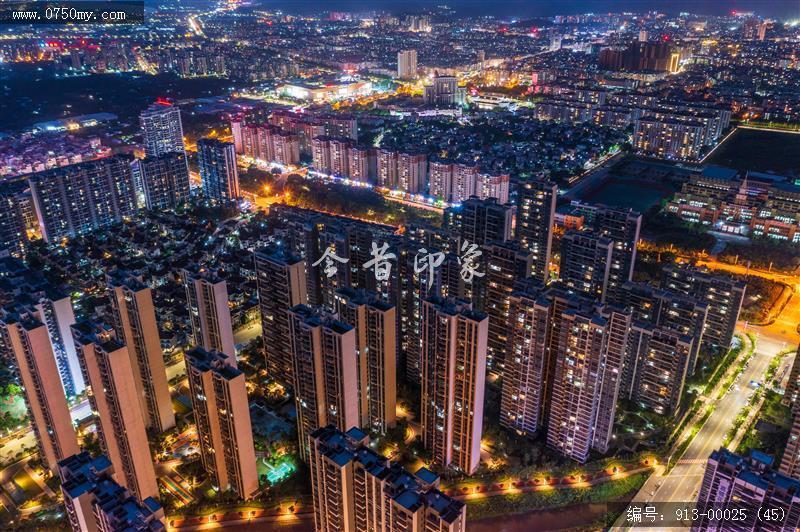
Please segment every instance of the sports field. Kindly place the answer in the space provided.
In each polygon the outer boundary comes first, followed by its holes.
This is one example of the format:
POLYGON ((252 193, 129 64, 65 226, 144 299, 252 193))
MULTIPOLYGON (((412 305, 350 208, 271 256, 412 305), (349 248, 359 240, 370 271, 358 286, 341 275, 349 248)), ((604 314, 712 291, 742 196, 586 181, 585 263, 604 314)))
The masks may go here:
POLYGON ((800 134, 777 131, 739 128, 703 162, 709 164, 724 166, 744 170, 753 170, 763 172, 772 172, 783 175, 792 174, 800 174, 800 134))

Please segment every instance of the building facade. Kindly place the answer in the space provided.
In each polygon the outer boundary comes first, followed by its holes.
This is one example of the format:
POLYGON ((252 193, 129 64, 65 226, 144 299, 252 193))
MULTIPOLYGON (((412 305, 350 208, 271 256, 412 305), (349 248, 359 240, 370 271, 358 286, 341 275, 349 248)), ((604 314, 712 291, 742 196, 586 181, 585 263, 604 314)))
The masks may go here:
POLYGON ((226 282, 217 272, 203 268, 193 267, 182 270, 182 276, 186 292, 193 338, 193 345, 201 347, 208 351, 218 351, 224 353, 230 357, 230 363, 236 366, 236 351, 231 320, 227 286, 226 282))
POLYGON ((89 322, 79 322, 72 327, 75 344, 78 350, 86 381, 90 387, 89 400, 98 422, 96 426, 102 452, 109 458, 113 466, 115 480, 140 500, 150 497, 157 498, 159 494, 154 467, 146 432, 144 414, 139 401, 139 394, 134 382, 134 373, 127 347, 119 341, 110 327, 89 322))
POLYGON ((294 366, 294 389, 297 411, 298 435, 301 457, 305 460, 309 458, 308 437, 313 431, 328 424, 343 430, 360 426, 359 409, 358 366, 355 329, 327 314, 302 304, 289 309, 290 329, 294 366))
POLYGON ((554 336, 551 342, 551 348, 556 350, 547 429, 547 445, 577 462, 586 463, 591 448, 603 453, 608 451, 619 392, 621 373, 627 345, 630 315, 612 307, 595 307, 577 302, 568 302, 569 308, 555 308, 553 315, 554 336))
POLYGON ((336 311, 340 320, 354 327, 356 338, 360 426, 383 434, 395 424, 396 394, 396 339, 397 323, 396 308, 380 299, 377 294, 343 288, 336 292, 336 311))
POLYGON ((189 201, 190 187, 189 173, 185 153, 181 152, 170 152, 164 154, 143 159, 138 162, 147 209, 154 210, 172 209, 189 201))
POLYGON ((234 144, 204 137, 197 142, 198 163, 204 196, 210 200, 220 203, 225 203, 238 200, 240 196, 239 180, 234 144))
POLYGON ((208 351, 200 347, 185 353, 185 358, 202 462, 212 481, 214 488, 220 491, 232 491, 241 499, 250 499, 259 488, 252 429, 244 373, 237 369, 228 355, 217 351, 208 351))
POLYGON ((708 514, 708 510, 724 508, 737 508, 743 519, 736 521, 736 530, 762 530, 772 532, 797 529, 800 525, 800 481, 774 471, 772 457, 753 450, 748 457, 739 456, 723 448, 713 452, 708 460, 698 498, 697 507, 700 518, 693 522, 692 531, 721 530, 729 529, 725 524, 713 519, 715 512, 708 514), (762 508, 780 508, 783 517, 782 521, 765 521, 760 518, 762 508))
POLYGON ((183 131, 179 107, 166 102, 159 101, 150 106, 139 115, 146 157, 156 157, 168 153, 177 152, 184 153, 183 131))
POLYGON ((557 186, 553 183, 546 181, 538 180, 523 183, 518 187, 515 238, 520 241, 521 245, 533 255, 533 263, 532 276, 544 282, 549 280, 549 270, 552 248, 552 235, 557 195, 557 186))
POLYGON ((85 451, 66 458, 58 463, 58 474, 61 481, 61 491, 64 501, 66 518, 74 532, 96 531, 101 532, 114 532, 120 530, 135 530, 143 532, 160 532, 166 530, 164 510, 155 499, 149 498, 139 501, 127 490, 112 479, 113 467, 110 460, 104 455, 93 458, 85 451))
POLYGON ((113 325, 118 339, 127 346, 127 351, 133 371, 132 376, 136 391, 136 396, 144 416, 145 426, 159 433, 166 431, 175 426, 175 420, 169 388, 151 288, 129 272, 115 271, 107 275, 107 280, 113 325))
POLYGON ((295 306, 307 303, 305 261, 283 249, 258 249, 254 255, 260 314, 261 318, 264 350, 267 372, 270 377, 289 385, 293 383, 293 364, 288 311, 295 306))
POLYGON ((369 439, 363 431, 356 429, 343 432, 331 427, 323 427, 310 434, 310 461, 312 492, 314 508, 314 529, 318 532, 350 531, 357 532, 435 531, 440 532, 464 532, 466 528, 466 505, 438 491, 439 478, 425 467, 413 474, 373 451, 368 445, 369 439))
POLYGON ((57 462, 79 452, 77 438, 72 422, 47 327, 35 312, 17 308, 5 310, 0 321, 0 328, 4 353, 15 361, 34 433, 43 463, 53 472, 57 472, 57 462))
POLYGON ((43 239, 48 243, 57 243, 63 239, 83 235, 95 229, 111 225, 133 217, 137 210, 130 156, 118 155, 92 161, 66 166, 30 175, 29 181, 33 203, 43 239))
POLYGON ((480 444, 483 422, 483 401, 485 388, 488 327, 488 317, 481 313, 473 311, 464 305, 434 297, 426 300, 423 306, 422 328, 422 412, 421 419, 423 444, 431 452, 434 462, 444 467, 452 467, 467 474, 472 474, 477 469, 480 459, 480 444))

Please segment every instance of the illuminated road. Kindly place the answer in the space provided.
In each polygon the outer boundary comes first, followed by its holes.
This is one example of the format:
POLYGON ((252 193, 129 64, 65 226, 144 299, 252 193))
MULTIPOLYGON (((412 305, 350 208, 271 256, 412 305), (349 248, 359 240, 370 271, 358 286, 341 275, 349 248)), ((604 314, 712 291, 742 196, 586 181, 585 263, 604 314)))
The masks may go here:
MULTIPOLYGON (((750 381, 761 381, 768 366, 773 357, 786 348, 786 340, 767 333, 761 334, 757 333, 756 348, 748 366, 743 372, 737 383, 739 388, 735 387, 716 403, 716 408, 681 457, 670 457, 678 462, 666 477, 656 474, 651 476, 632 502, 695 502, 701 484, 707 460, 712 451, 721 447, 724 439, 742 408, 746 405, 753 388, 749 386, 750 381)), ((749 327, 748 331, 753 332, 755 328, 749 327)))
POLYGON ((531 480, 515 479, 494 483, 488 483, 466 482, 451 489, 446 489, 445 493, 456 499, 465 501, 497 496, 506 496, 512 494, 556 490, 581 489, 623 479, 650 470, 649 466, 641 466, 625 471, 620 470, 616 472, 608 471, 600 471, 592 476, 582 475, 559 478, 551 478, 547 482, 541 475, 531 480))
POLYGON ((780 272, 771 272, 763 270, 750 268, 740 265, 733 265, 710 260, 699 260, 698 265, 707 267, 712 270, 718 270, 739 275, 751 275, 761 277, 776 282, 783 283, 791 287, 793 291, 789 301, 771 325, 763 327, 751 327, 751 330, 768 335, 774 339, 791 344, 800 344, 800 332, 797 328, 800 324, 800 275, 780 272))
POLYGON ((800 130, 792 129, 787 129, 775 127, 769 127, 753 125, 749 125, 745 123, 746 124, 741 124, 737 127, 744 129, 748 129, 762 131, 768 131, 770 132, 781 133, 800 134, 800 130))
POLYGON ((384 194, 384 196, 387 200, 402 204, 411 207, 430 211, 435 212, 440 214, 444 212, 443 208, 428 204, 408 200, 388 194, 384 194))
POLYGON ((238 508, 220 510, 205 516, 177 517, 168 519, 168 530, 192 530, 197 531, 223 528, 230 529, 253 530, 313 530, 313 513, 309 507, 292 502, 283 502, 278 510, 267 510, 260 508, 243 506, 238 508))
MULTIPOLYGON (((36 441, 33 432, 28 424, 26 426, 15 433, 1 439, 2 447, 0 447, 0 463, 6 463, 15 459, 16 454, 26 448, 36 448, 36 441)), ((75 405, 70 410, 72 419, 75 424, 91 415, 91 411, 87 398, 75 405)))

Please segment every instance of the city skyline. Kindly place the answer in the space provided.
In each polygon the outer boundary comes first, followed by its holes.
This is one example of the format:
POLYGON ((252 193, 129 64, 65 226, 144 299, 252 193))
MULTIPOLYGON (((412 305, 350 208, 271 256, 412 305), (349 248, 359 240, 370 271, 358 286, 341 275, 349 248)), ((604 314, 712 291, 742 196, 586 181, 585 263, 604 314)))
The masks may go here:
MULTIPOLYGON (((786 20, 800 17, 800 7, 790 0, 774 0, 767 3, 756 0, 710 0, 665 2, 661 0, 606 0, 601 3, 594 0, 568 0, 554 4, 545 0, 528 1, 520 0, 511 0, 499 5, 489 5, 477 0, 453 0, 444 4, 454 9, 465 16, 492 15, 504 18, 549 17, 556 15, 574 15, 588 13, 637 12, 658 11, 676 15, 682 12, 703 15, 725 15, 736 11, 745 12, 749 11, 786 20)), ((421 10, 431 7, 432 3, 424 0, 414 0, 404 3, 402 8, 398 9, 396 3, 389 0, 361 0, 305 1, 300 5, 279 0, 259 0, 259 5, 305 14, 327 11, 359 12, 386 11, 391 12, 421 10)))
POLYGON ((381 1, 288 2, 205 1, 149 3, 144 21, 130 5, 95 6, 93 23, 30 24, 42 7, 0 6, 0 91, 0 358, 0 528, 67 527, 77 531, 241 529, 342 532, 625 529, 651 523, 696 530, 791 529, 800 526, 800 204, 800 21, 797 3, 620 1, 397 3, 381 1))

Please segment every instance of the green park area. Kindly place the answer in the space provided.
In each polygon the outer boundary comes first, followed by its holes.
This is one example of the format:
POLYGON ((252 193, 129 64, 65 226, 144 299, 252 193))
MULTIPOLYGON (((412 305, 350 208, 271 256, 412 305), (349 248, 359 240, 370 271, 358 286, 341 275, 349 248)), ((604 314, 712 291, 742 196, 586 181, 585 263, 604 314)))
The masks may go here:
POLYGON ((790 407, 781 403, 783 396, 769 389, 765 394, 765 400, 756 421, 750 425, 744 437, 739 444, 736 451, 743 454, 755 450, 779 457, 782 453, 790 434, 792 417, 790 407))
POLYGON ((5 430, 14 430, 27 416, 27 409, 22 394, 22 390, 17 384, 10 383, 0 387, 0 431, 5 430))

